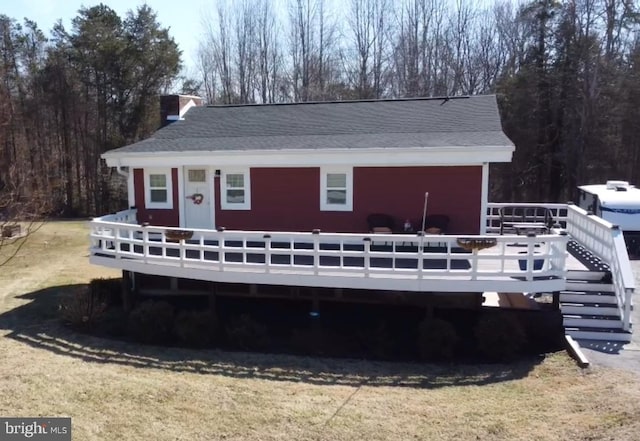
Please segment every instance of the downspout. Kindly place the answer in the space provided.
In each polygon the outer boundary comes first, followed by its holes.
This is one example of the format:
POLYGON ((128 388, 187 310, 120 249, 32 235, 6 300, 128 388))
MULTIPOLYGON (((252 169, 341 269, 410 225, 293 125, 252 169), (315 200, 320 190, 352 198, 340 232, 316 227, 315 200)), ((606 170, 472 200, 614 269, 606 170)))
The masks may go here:
POLYGON ((128 204, 129 208, 134 207, 135 205, 135 200, 133 180, 133 175, 128 171, 123 170, 123 166, 119 163, 116 168, 116 172, 127 179, 128 204))

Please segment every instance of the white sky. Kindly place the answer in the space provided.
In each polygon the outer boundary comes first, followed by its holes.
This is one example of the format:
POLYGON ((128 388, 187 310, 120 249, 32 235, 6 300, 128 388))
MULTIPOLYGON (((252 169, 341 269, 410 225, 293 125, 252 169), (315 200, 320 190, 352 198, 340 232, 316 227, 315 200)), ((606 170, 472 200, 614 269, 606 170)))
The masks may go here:
POLYGON ((86 0, 0 0, 0 13, 15 19, 21 23, 24 17, 34 20, 47 36, 57 19, 61 19, 65 28, 70 29, 72 20, 83 5, 89 7, 102 3, 115 10, 118 15, 123 19, 127 11, 145 3, 149 5, 158 15, 158 19, 162 26, 170 28, 170 35, 175 39, 183 53, 182 57, 183 63, 188 69, 195 65, 195 54, 201 34, 201 16, 209 10, 215 8, 215 0, 209 0, 86 0))

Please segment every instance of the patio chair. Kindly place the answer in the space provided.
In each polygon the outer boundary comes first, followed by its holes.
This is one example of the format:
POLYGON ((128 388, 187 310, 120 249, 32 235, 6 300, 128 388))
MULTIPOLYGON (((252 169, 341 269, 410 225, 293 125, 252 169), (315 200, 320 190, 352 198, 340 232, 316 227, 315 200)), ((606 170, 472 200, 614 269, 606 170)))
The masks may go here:
POLYGON ((395 228, 395 221, 393 217, 387 214, 379 213, 375 213, 367 215, 367 221, 369 232, 374 233, 392 233, 395 228))
POLYGON ((442 214, 434 214, 426 216, 424 224, 425 226, 425 232, 428 234, 446 234, 450 221, 449 216, 442 214))

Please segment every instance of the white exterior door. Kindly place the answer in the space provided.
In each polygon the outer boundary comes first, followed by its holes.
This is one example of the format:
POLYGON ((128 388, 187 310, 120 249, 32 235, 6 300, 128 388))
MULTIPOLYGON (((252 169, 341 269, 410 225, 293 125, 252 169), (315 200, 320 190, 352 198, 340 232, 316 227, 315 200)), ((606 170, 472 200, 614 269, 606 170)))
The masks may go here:
POLYGON ((215 206, 212 199, 213 198, 212 183, 210 179, 210 169, 201 167, 185 167, 184 172, 184 192, 185 198, 184 207, 185 219, 184 226, 190 228, 214 229, 213 211, 215 206))

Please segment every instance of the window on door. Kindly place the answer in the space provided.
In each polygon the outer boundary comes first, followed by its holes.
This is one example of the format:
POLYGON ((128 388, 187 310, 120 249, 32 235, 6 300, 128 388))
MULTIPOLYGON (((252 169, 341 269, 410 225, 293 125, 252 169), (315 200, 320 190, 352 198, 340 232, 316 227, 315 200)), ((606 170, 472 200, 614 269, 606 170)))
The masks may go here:
POLYGON ((149 209, 173 209, 172 187, 171 169, 145 169, 145 206, 149 209))
POLYGON ((221 208, 227 210, 251 210, 250 199, 250 175, 249 170, 242 170, 240 171, 229 171, 224 173, 221 180, 222 181, 222 185, 221 194, 222 192, 221 208))
POLYGON ((189 182, 196 183, 205 183, 206 181, 206 170, 202 169, 189 169, 188 172, 188 178, 189 182))

